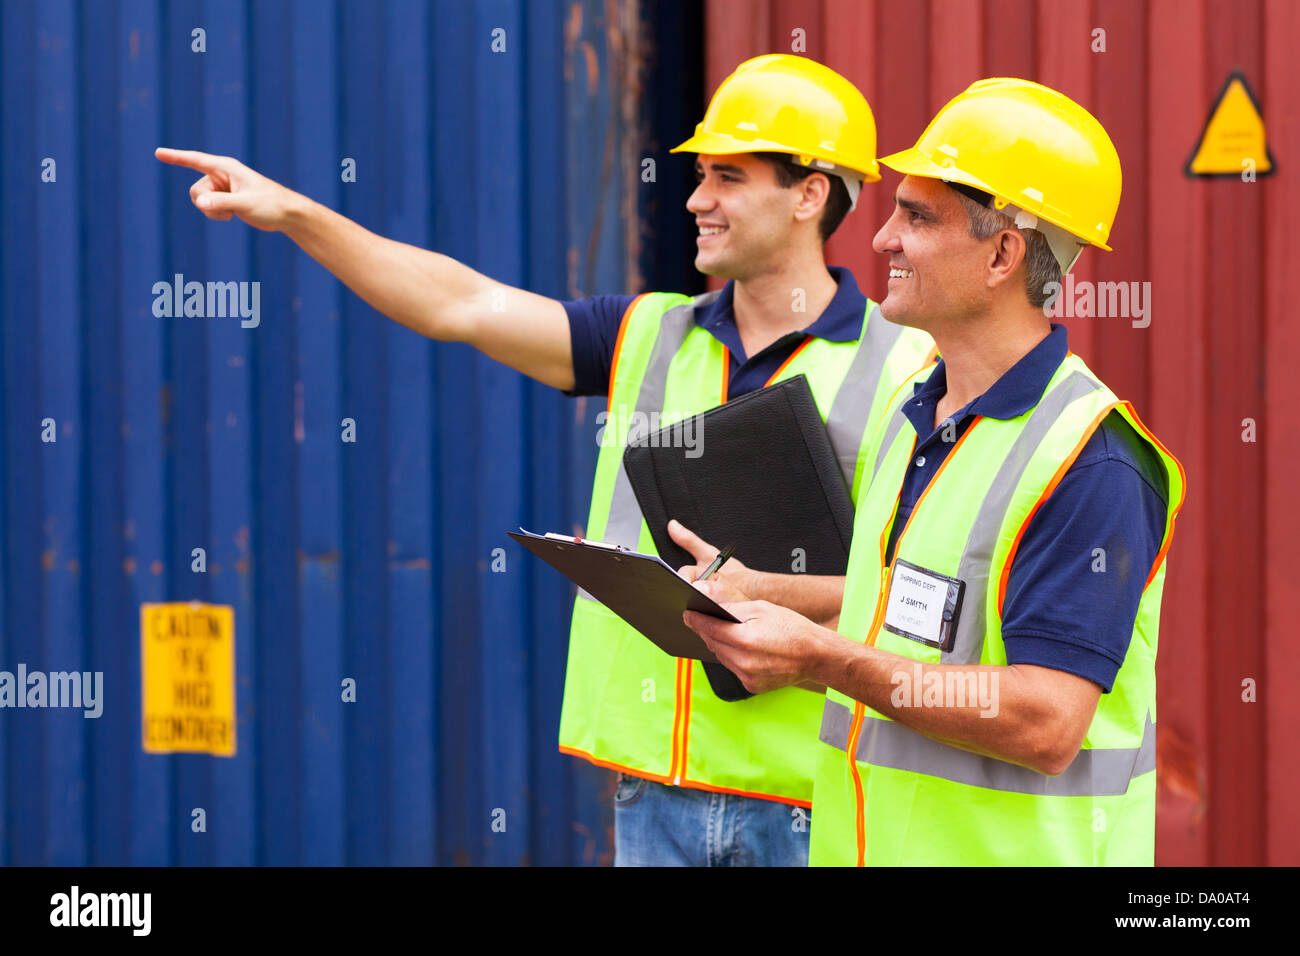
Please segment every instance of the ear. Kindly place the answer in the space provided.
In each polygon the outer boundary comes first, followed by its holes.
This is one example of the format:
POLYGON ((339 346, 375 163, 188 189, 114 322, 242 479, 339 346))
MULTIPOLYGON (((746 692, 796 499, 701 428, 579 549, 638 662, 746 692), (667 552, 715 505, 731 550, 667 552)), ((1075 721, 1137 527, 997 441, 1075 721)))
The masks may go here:
POLYGON ((992 237, 992 243, 987 264, 988 268, 987 286, 991 289, 998 287, 1012 277, 1026 258, 1027 246, 1023 233, 1017 228, 1008 228, 1000 231, 992 237))
POLYGON ((798 199, 794 208, 795 219, 799 222, 819 217, 829 197, 830 183, 825 173, 814 173, 797 182, 792 188, 798 191, 798 199))

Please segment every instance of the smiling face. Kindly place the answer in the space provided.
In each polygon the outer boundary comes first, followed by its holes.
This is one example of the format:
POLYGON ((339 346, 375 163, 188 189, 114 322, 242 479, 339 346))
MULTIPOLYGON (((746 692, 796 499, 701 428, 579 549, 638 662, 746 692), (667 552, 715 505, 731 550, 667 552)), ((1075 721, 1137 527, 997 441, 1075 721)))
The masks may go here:
POLYGON ((978 240, 971 236, 969 218, 957 192, 935 179, 906 176, 895 193, 895 211, 875 236, 872 249, 889 257, 888 296, 880 303, 881 313, 892 322, 929 330, 987 311, 991 302, 990 261, 993 254, 992 240, 978 240))
POLYGON ((820 202, 811 216, 807 211, 806 188, 780 186, 771 164, 750 154, 700 155, 696 161, 697 187, 685 206, 694 215, 698 227, 696 268, 704 274, 743 281, 768 271, 788 256, 797 232, 809 233, 817 243, 816 216, 820 214, 820 202))

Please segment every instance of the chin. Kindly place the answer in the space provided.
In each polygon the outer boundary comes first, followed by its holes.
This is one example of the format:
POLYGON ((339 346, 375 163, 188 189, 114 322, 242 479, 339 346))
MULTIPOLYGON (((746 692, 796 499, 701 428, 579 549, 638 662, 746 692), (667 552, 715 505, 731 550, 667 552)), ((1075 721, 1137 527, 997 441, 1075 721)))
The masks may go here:
POLYGON ((895 324, 916 327, 916 323, 911 318, 910 310, 901 304, 893 297, 887 296, 879 305, 881 315, 887 320, 895 324))
POLYGON ((702 260, 697 257, 695 264, 695 268, 702 274, 723 279, 735 279, 734 270, 730 269, 725 263, 714 260, 702 260))

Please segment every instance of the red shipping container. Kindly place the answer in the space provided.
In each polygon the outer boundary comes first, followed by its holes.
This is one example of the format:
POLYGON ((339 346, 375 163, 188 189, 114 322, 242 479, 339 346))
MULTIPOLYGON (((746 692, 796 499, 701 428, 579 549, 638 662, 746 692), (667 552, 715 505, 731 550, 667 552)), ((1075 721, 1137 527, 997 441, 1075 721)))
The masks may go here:
MULTIPOLYGON (((1300 858, 1300 750, 1294 742, 1300 721, 1300 650, 1283 626, 1300 602, 1295 569, 1300 513, 1291 495, 1300 447, 1283 418, 1286 357, 1300 354, 1300 329, 1283 288, 1290 269, 1300 265, 1300 187, 1289 172, 1300 159, 1300 69, 1292 48, 1300 33, 1300 5, 1289 0, 1100 0, 1077 2, 1046 0, 710 0, 706 6, 707 80, 710 93, 740 60, 766 52, 800 52, 826 63, 859 85, 876 113, 880 155, 910 146, 939 107, 979 77, 1022 76, 1061 90, 1094 113, 1111 134, 1123 163, 1124 189, 1110 253, 1087 251, 1074 272, 1079 280, 1150 283, 1148 326, 1117 318, 1066 318, 1073 347, 1140 415, 1186 466, 1189 489, 1169 558, 1158 666, 1158 865, 1297 865, 1300 858), (1216 99, 1232 71, 1242 71, 1261 106, 1276 172, 1269 177, 1191 178, 1184 171, 1216 99)), ((829 261, 853 268, 865 293, 878 300, 885 292, 886 260, 870 251, 871 239, 890 209, 898 175, 886 170, 830 242, 829 261)))

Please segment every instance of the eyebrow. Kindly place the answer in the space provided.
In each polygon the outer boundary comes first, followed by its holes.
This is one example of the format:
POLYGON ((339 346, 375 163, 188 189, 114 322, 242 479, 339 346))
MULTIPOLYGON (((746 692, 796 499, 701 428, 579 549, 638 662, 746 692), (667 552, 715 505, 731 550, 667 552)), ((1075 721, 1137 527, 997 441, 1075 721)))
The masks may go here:
MULTIPOLYGON (((730 164, 720 163, 714 163, 711 167, 713 171, 734 174, 745 175, 744 168, 730 164)), ((704 173, 704 166, 697 160, 695 164, 695 171, 698 173, 704 173)))
POLYGON ((907 210, 930 216, 934 215, 933 211, 929 206, 915 200, 901 198, 895 193, 895 202, 897 206, 907 210))

